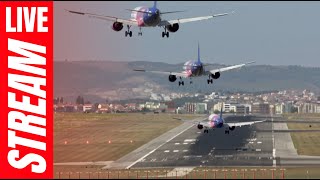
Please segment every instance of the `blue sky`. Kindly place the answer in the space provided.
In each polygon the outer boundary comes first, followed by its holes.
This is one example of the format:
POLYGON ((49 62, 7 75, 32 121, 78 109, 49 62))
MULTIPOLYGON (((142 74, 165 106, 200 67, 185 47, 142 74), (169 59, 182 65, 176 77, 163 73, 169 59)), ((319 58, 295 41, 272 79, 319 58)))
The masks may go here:
POLYGON ((202 61, 210 63, 234 64, 254 60, 257 64, 280 65, 299 65, 311 67, 320 67, 320 2, 284 2, 272 1, 268 2, 224 1, 219 2, 195 1, 162 1, 158 2, 158 7, 161 11, 186 10, 186 12, 163 15, 163 19, 174 19, 208 15, 212 13, 221 13, 235 11, 234 14, 209 20, 188 23, 180 25, 178 32, 170 34, 170 38, 161 38, 162 28, 142 28, 143 36, 137 36, 138 28, 133 28, 133 37, 129 38, 124 36, 125 27, 121 32, 116 32, 111 29, 112 22, 95 19, 68 13, 64 9, 89 12, 126 18, 130 18, 130 12, 124 9, 131 9, 138 6, 153 6, 153 1, 105 2, 69 2, 55 1, 54 6, 54 50, 55 60, 79 60, 146 61, 173 63, 178 63, 197 59, 197 43, 200 42, 202 61))

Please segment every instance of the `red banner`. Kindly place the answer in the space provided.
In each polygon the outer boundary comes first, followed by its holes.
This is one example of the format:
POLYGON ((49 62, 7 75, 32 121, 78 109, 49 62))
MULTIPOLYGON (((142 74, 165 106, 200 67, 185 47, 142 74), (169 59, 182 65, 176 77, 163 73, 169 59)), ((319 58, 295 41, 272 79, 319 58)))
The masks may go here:
POLYGON ((53 113, 52 111, 53 81, 53 1, 44 2, 38 1, 29 2, 25 1, 18 1, 14 2, 10 1, 2 2, 1 0, 0 5, 0 81, 0 118, 1 122, 0 129, 0 178, 53 178, 53 113))

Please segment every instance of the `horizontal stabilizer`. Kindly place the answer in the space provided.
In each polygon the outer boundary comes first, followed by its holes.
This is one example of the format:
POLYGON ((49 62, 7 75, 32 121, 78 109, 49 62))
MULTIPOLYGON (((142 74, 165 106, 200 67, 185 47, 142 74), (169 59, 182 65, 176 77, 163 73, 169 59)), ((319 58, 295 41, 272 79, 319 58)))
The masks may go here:
POLYGON ((174 11, 162 12, 159 14, 168 14, 173 13, 186 12, 184 10, 182 11, 174 11))

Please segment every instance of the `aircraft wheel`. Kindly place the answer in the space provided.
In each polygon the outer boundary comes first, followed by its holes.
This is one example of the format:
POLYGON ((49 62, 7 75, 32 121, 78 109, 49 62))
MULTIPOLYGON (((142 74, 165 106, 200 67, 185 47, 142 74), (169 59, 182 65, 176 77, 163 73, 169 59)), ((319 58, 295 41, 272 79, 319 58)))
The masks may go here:
POLYGON ((183 81, 181 82, 182 86, 184 86, 184 82, 183 81))
POLYGON ((132 31, 130 31, 129 34, 130 37, 132 37, 132 31))
POLYGON ((166 33, 167 38, 169 38, 169 32, 166 33))
POLYGON ((128 33, 129 32, 125 31, 125 37, 127 37, 128 33))
POLYGON ((162 37, 166 36, 165 35, 164 31, 163 33, 162 31, 162 37))

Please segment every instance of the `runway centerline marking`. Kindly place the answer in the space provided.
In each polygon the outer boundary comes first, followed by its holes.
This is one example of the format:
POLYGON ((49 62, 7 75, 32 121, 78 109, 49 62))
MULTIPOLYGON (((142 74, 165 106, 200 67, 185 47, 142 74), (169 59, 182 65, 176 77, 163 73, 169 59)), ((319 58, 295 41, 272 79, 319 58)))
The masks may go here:
POLYGON ((173 139, 180 135, 184 132, 188 130, 189 129, 195 125, 193 124, 187 128, 174 136, 166 141, 166 142, 163 143, 148 153, 133 163, 127 167, 125 168, 127 169, 131 168, 131 167, 140 161, 154 152, 159 148, 173 139))

